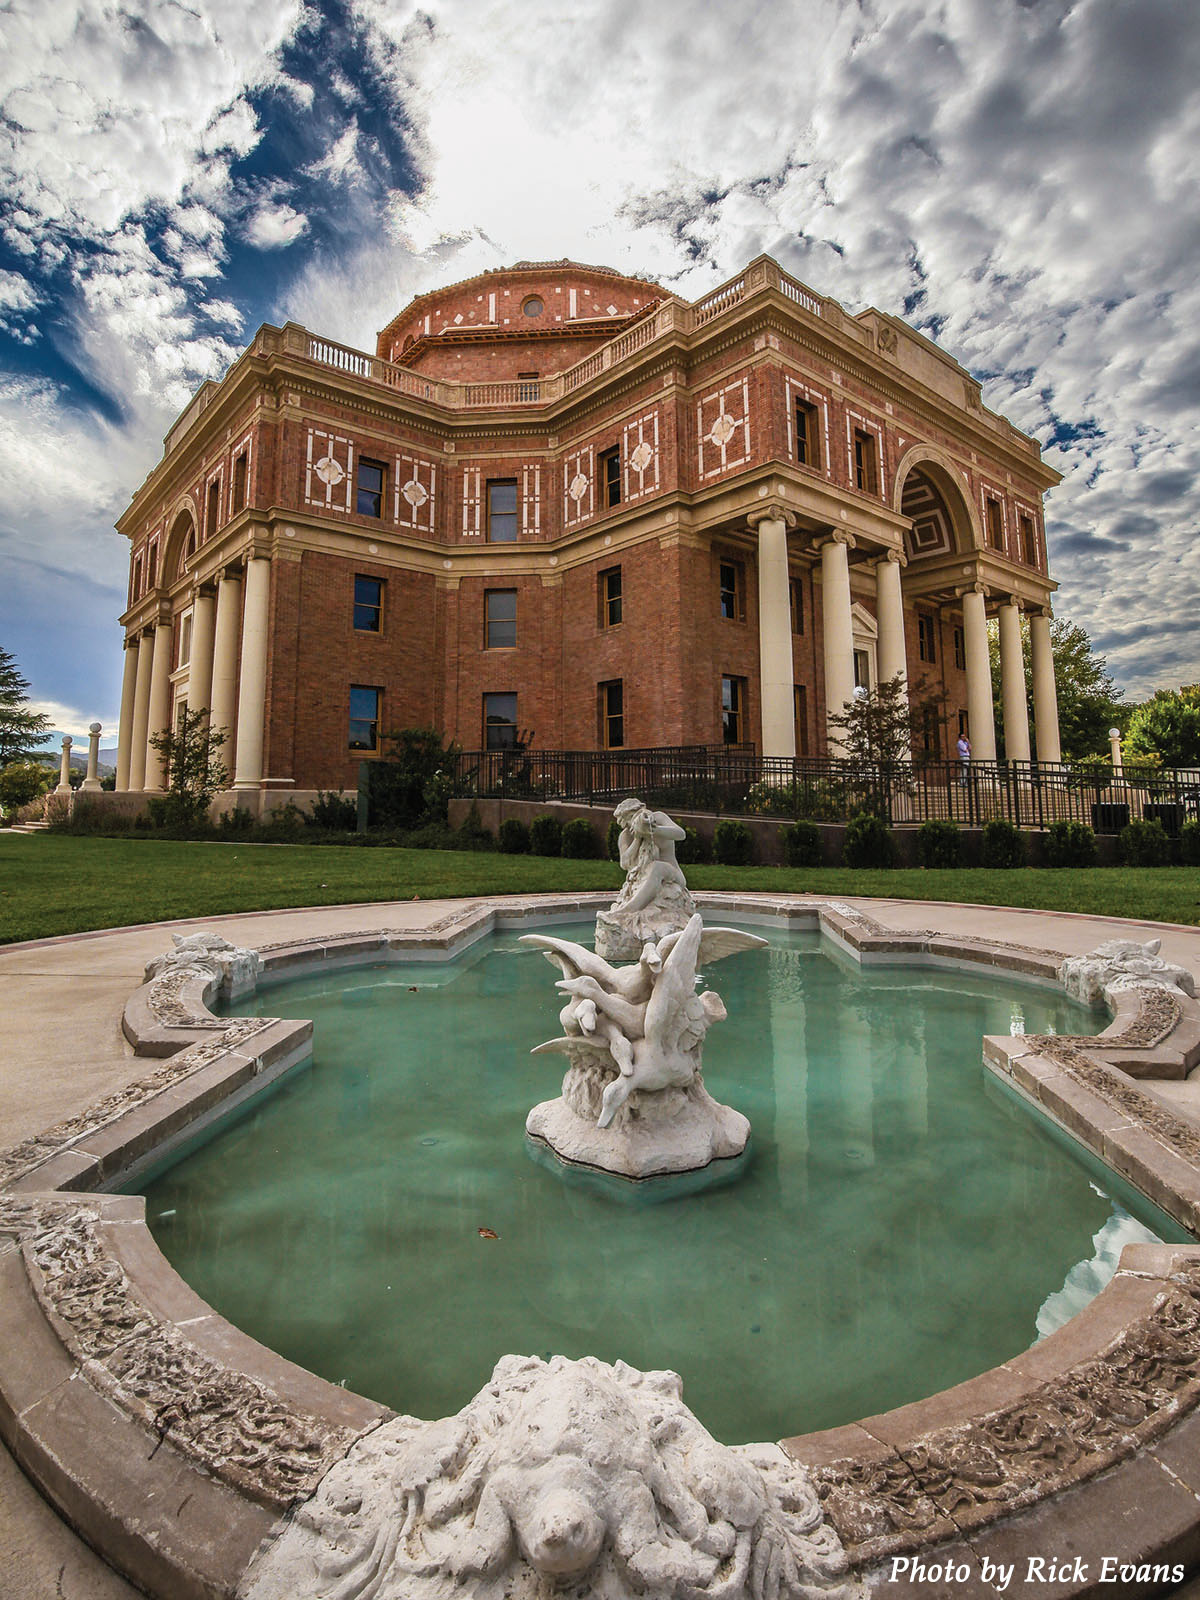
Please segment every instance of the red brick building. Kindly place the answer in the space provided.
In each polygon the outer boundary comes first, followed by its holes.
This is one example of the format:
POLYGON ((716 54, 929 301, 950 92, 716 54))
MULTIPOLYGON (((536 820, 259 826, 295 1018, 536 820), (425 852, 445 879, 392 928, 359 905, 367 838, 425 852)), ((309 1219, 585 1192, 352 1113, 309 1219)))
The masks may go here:
POLYGON ((1029 758, 1019 615, 1029 613, 1039 757, 1058 759, 1042 497, 1058 476, 1042 463, 1037 444, 981 405, 979 384, 945 353, 901 322, 871 309, 853 318, 761 257, 723 287, 690 305, 650 282, 571 262, 521 263, 418 297, 379 334, 374 357, 330 342, 296 325, 264 326, 220 383, 205 383, 166 437, 164 455, 117 526, 132 544, 117 788, 153 791, 163 778, 150 738, 188 703, 231 731, 227 757, 241 803, 256 808, 289 794, 355 787, 357 764, 391 728, 433 724, 469 749, 519 742, 541 749, 750 741, 766 754, 822 754, 831 748, 827 721, 862 684, 904 673, 910 686, 945 693, 951 725, 930 735, 948 743, 967 726, 977 760, 996 754, 985 618, 999 613, 1009 758, 1029 758))

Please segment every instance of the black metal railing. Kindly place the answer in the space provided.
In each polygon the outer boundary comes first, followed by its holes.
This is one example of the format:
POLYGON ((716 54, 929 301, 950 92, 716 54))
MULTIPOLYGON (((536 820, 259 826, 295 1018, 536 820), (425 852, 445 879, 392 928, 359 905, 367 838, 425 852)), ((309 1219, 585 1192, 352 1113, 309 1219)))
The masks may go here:
POLYGON ((1086 823, 1098 833, 1115 834, 1131 820, 1157 818, 1169 834, 1176 835, 1186 819, 1200 817, 1200 770, 1018 762, 993 763, 946 761, 882 764, 819 758, 761 757, 748 744, 601 751, 513 750, 462 752, 454 757, 454 794, 462 796, 609 804, 632 794, 655 806, 708 813, 838 822, 867 809, 899 825, 943 817, 973 827, 999 817, 1025 829, 1041 829, 1060 819, 1086 823))

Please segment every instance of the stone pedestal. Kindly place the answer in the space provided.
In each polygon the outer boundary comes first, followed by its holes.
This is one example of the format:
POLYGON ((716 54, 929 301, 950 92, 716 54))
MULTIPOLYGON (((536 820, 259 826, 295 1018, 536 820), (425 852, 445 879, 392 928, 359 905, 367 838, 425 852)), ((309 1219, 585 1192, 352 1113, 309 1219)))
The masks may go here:
POLYGON ((711 1098, 698 1073, 688 1086, 643 1093, 635 1090, 605 1129, 597 1125, 603 1089, 617 1075, 613 1066, 599 1064, 591 1054, 572 1062, 564 1078, 561 1097, 536 1105, 527 1116, 526 1132, 545 1143, 565 1163, 591 1167, 633 1179, 694 1171, 720 1160, 736 1158, 746 1149, 751 1125, 743 1114, 711 1098))

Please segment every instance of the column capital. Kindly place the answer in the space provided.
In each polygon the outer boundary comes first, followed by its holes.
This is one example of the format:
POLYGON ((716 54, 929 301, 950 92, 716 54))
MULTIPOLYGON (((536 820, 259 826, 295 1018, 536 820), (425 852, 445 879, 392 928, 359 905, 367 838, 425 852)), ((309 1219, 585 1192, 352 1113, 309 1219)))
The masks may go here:
POLYGON ((873 565, 880 566, 890 563, 896 564, 902 568, 908 564, 908 558, 901 550, 891 548, 879 554, 873 565))
POLYGON ((980 581, 975 582, 957 587, 955 593, 957 597, 962 598, 972 593, 980 594, 986 599, 990 597, 990 591, 986 584, 980 581))
POLYGON ((757 529, 760 523, 767 521, 782 521, 787 529, 794 529, 797 524, 796 515, 777 501, 770 501, 763 505, 757 506, 747 513, 747 523, 752 531, 757 529))
POLYGON ((1026 609, 1026 603, 1020 595, 1015 593, 1004 594, 1000 593, 997 597, 998 604, 1002 606, 1013 606, 1019 614, 1026 609))
POLYGON ((828 546, 838 544, 843 545, 849 550, 856 548, 857 540, 853 534, 845 530, 836 528, 827 531, 813 541, 814 548, 821 550, 828 546))
POLYGON ((1031 603, 1028 608, 1031 617, 1037 617, 1045 620, 1048 622, 1053 619, 1053 613, 1050 604, 1043 604, 1031 603))

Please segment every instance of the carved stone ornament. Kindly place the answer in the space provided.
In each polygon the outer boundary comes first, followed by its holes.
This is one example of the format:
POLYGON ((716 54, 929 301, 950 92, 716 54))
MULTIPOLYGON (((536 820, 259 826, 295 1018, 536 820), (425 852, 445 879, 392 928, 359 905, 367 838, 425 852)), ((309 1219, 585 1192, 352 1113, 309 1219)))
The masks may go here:
POLYGON ((262 958, 256 950, 236 946, 219 935, 201 932, 189 935, 172 935, 174 949, 152 960, 145 968, 145 981, 179 975, 219 980, 224 998, 234 998, 253 991, 263 967, 262 958))
POLYGON ((647 441, 642 440, 634 448, 629 457, 629 464, 637 473, 642 473, 654 458, 655 450, 647 441))
POLYGON ((316 463, 315 472, 320 481, 328 487, 335 487, 343 481, 346 475, 345 470, 339 462, 330 455, 325 455, 316 463))
POLYGON ((244 1600, 462 1600, 563 1600, 567 1596, 616 1600, 866 1600, 863 1585, 846 1577, 845 1555, 804 1472, 772 1444, 729 1448, 717 1443, 682 1402, 680 1377, 598 1360, 509 1356, 500 1359, 487 1386, 457 1415, 431 1424, 400 1417, 363 1437, 329 1473, 277 1541, 262 1552, 241 1586, 244 1600))
POLYGON ((559 1099, 535 1105, 526 1121, 526 1132, 549 1145, 561 1159, 635 1178, 699 1170, 718 1160, 742 1154, 751 1129, 744 1115, 711 1099, 700 1076, 703 1042, 710 1025, 726 1018, 725 1006, 714 990, 696 994, 696 964, 766 944, 760 937, 729 928, 705 929, 697 912, 683 931, 646 944, 637 963, 617 969, 581 945, 544 935, 525 935, 521 941, 540 948, 564 973, 557 986, 568 998, 560 1014, 563 1035, 536 1047, 533 1053, 560 1053, 570 1061, 559 1099))
POLYGON ((877 347, 881 353, 891 356, 896 354, 898 341, 896 331, 888 325, 882 325, 877 328, 876 335, 877 347))
POLYGON ((723 411, 715 420, 707 436, 708 440, 719 447, 727 443, 736 430, 737 424, 732 416, 727 412, 723 411))
POLYGON ((568 496, 578 504, 587 492, 588 486, 588 479, 583 473, 577 473, 572 479, 568 487, 568 496))
POLYGON ((415 509, 420 509, 429 498, 429 493, 423 484, 414 478, 403 484, 401 492, 408 503, 415 509))
POLYGON ((1088 1005, 1098 1006, 1118 992, 1132 988, 1153 987, 1170 989, 1189 997, 1196 997, 1196 987, 1192 974, 1182 967, 1169 963, 1159 955, 1161 940, 1153 939, 1144 944, 1133 941, 1113 940, 1105 942, 1087 955, 1066 958, 1059 968, 1058 976, 1068 995, 1088 1005))
POLYGON ((610 960, 638 960, 646 942, 683 929, 696 909, 675 856, 675 844, 686 836, 684 830, 665 813, 654 811, 638 799, 628 798, 615 807, 614 820, 619 824, 619 861, 627 876, 620 892, 609 910, 598 915, 596 925, 596 952, 610 960))

